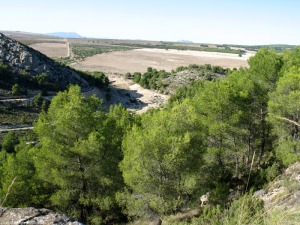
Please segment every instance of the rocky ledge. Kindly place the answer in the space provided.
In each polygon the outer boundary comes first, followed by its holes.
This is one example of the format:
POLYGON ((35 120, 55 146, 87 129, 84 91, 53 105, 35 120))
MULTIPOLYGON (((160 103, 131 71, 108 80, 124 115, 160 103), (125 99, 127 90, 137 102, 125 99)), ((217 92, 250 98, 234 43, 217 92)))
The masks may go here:
POLYGON ((259 190, 254 193, 254 197, 256 197, 264 201, 264 204, 267 211, 271 210, 276 208, 281 210, 296 209, 300 209, 300 162, 296 162, 288 167, 283 174, 279 176, 264 189, 259 190))
POLYGON ((83 225, 83 224, 65 215, 66 214, 56 213, 47 209, 24 208, 0 208, 0 224, 3 225, 24 225, 28 224, 35 225, 48 225, 52 224, 59 225, 83 225))

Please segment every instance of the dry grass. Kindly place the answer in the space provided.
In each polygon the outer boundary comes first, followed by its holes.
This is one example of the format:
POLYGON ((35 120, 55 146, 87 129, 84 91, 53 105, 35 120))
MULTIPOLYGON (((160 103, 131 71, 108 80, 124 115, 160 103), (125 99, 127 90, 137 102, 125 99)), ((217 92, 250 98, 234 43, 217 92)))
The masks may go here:
POLYGON ((180 213, 178 213, 174 215, 169 216, 163 220, 162 224, 164 225, 176 223, 184 221, 190 221, 191 219, 200 215, 202 211, 200 208, 198 208, 196 209, 190 210, 186 212, 180 213))

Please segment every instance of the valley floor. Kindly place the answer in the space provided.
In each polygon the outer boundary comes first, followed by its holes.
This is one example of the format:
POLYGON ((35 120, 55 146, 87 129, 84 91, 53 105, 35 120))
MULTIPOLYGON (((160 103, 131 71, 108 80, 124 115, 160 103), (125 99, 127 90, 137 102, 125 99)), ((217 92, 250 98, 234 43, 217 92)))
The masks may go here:
POLYGON ((71 66, 77 69, 93 71, 101 71, 105 73, 116 73, 139 72, 145 72, 149 66, 161 70, 170 71, 180 66, 186 66, 193 64, 201 65, 206 64, 218 65, 227 68, 231 68, 248 67, 247 59, 255 53, 250 52, 240 57, 237 55, 233 54, 210 52, 190 51, 155 49, 143 48, 145 49, 138 49, 127 51, 123 51, 99 54, 85 59, 85 60, 72 64, 71 66))
MULTIPOLYGON (((155 49, 143 48, 145 49, 137 49, 129 51, 123 51, 99 54, 71 64, 71 66, 78 70, 87 71, 100 71, 104 72, 111 82, 112 94, 112 102, 116 104, 121 103, 128 108, 141 113, 146 111, 150 108, 154 108, 163 105, 167 102, 168 96, 166 95, 160 94, 152 90, 141 88, 140 85, 133 83, 133 81, 124 78, 124 74, 128 72, 145 72, 149 66, 161 70, 170 71, 180 66, 187 66, 191 64, 206 64, 219 65, 226 68, 248 67, 247 59, 255 53, 249 52, 241 57, 237 55, 224 53, 208 52, 190 51, 155 49), (136 102, 130 103, 130 99, 123 95, 126 93, 138 101, 136 102)), ((100 97, 104 98, 104 93, 101 93, 99 90, 94 93, 100 97)))

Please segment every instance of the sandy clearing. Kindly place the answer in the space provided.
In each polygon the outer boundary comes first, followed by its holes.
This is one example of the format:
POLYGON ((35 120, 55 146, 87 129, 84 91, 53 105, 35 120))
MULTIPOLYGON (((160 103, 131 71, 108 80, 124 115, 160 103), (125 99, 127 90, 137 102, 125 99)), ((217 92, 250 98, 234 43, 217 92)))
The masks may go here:
MULTIPOLYGON (((148 109, 152 108, 156 108, 160 106, 163 106, 167 101, 169 97, 168 95, 161 94, 149 89, 145 89, 140 86, 140 85, 135 83, 131 80, 124 78, 124 76, 117 74, 107 74, 111 83, 111 86, 117 89, 128 90, 129 90, 130 94, 133 98, 138 100, 141 104, 136 106, 138 110, 136 110, 133 106, 132 108, 133 110, 139 112, 137 113, 142 113, 147 111, 148 109)), ((120 92, 118 92, 119 96, 116 99, 117 102, 122 102, 122 104, 124 104, 126 100, 126 98, 124 98, 124 93, 120 92)))
POLYGON ((251 55, 252 54, 247 54, 241 57, 240 57, 236 54, 225 53, 215 52, 196 51, 190 50, 177 50, 173 49, 167 50, 163 49, 145 48, 143 49, 136 49, 132 51, 152 52, 162 54, 170 54, 186 56, 206 57, 213 58, 219 58, 223 59, 224 58, 228 59, 241 60, 247 60, 251 55))
POLYGON ((52 58, 67 57, 68 53, 68 44, 66 43, 38 43, 34 44, 28 45, 32 48, 52 58))
POLYGON ((137 99, 147 104, 146 106, 136 112, 141 113, 143 113, 147 111, 148 109, 161 107, 161 106, 165 105, 170 96, 162 94, 161 94, 151 90, 142 88, 139 84, 134 84, 128 87, 130 88, 128 89, 136 91, 137 93, 141 95, 141 97, 137 99))
POLYGON ((134 111, 138 113, 142 113, 146 112, 149 108, 155 108, 163 106, 167 101, 170 96, 162 94, 156 92, 152 90, 142 88, 140 85, 136 84, 131 80, 126 79, 120 74, 107 74, 111 83, 109 88, 112 96, 111 100, 108 103, 105 97, 106 94, 105 90, 101 90, 97 88, 95 88, 91 91, 83 94, 86 96, 89 96, 93 94, 100 98, 104 100, 104 102, 108 107, 110 103, 111 104, 117 105, 121 103, 124 107, 131 111, 134 111))
MULTIPOLYGON (((231 54, 209 52, 189 51, 154 49, 136 49, 130 51, 114 52, 101 54, 90 57, 82 61, 71 64, 71 66, 79 70, 96 71, 101 71, 105 73, 111 82, 112 92, 114 96, 112 100, 114 104, 122 103, 126 108, 134 110, 141 114, 151 108, 158 107, 165 104, 170 96, 160 94, 151 90, 142 88, 139 84, 134 84, 133 81, 124 78, 123 74, 130 72, 145 72, 149 66, 159 69, 165 69, 167 72, 180 66, 186 66, 192 64, 207 64, 218 65, 231 68, 236 67, 248 67, 247 59, 254 54, 250 53, 241 57, 231 54), (130 95, 140 103, 137 105, 127 105, 128 99, 125 95, 130 91, 130 95)), ((99 93, 99 97, 105 95, 99 93)))
POLYGON ((253 54, 248 54, 241 57, 232 54, 208 52, 190 51, 155 49, 137 49, 128 51, 106 53, 93 56, 72 65, 74 67, 78 69, 92 71, 102 71, 105 73, 115 73, 138 72, 145 72, 149 66, 160 70, 163 69, 167 71, 170 71, 180 66, 186 66, 192 64, 207 64, 218 65, 223 67, 236 68, 248 66, 247 59, 253 54))

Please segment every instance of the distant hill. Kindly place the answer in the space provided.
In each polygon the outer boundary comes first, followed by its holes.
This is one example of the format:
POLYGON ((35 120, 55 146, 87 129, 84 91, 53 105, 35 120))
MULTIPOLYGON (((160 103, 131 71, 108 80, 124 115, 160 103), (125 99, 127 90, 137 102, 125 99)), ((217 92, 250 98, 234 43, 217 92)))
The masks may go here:
POLYGON ((57 37, 52 36, 44 34, 36 33, 21 31, 5 31, 0 30, 0 34, 1 33, 8 37, 15 39, 22 39, 26 38, 31 39, 44 39, 42 38, 49 39, 57 39, 57 37))
POLYGON ((71 69, 61 65, 49 58, 43 54, 15 40, 11 39, 0 33, 0 63, 9 66, 10 70, 15 74, 25 74, 31 77, 35 77, 43 73, 47 74, 49 81, 54 85, 58 85, 62 87, 66 87, 71 84, 77 84, 84 88, 88 88, 89 86, 88 82, 81 77, 78 73, 71 69))
POLYGON ((85 38, 80 35, 74 32, 54 32, 52 33, 47 33, 46 35, 54 36, 58 37, 67 38, 85 38))
POLYGON ((194 43, 192 41, 188 40, 180 40, 176 42, 183 43, 194 43))

